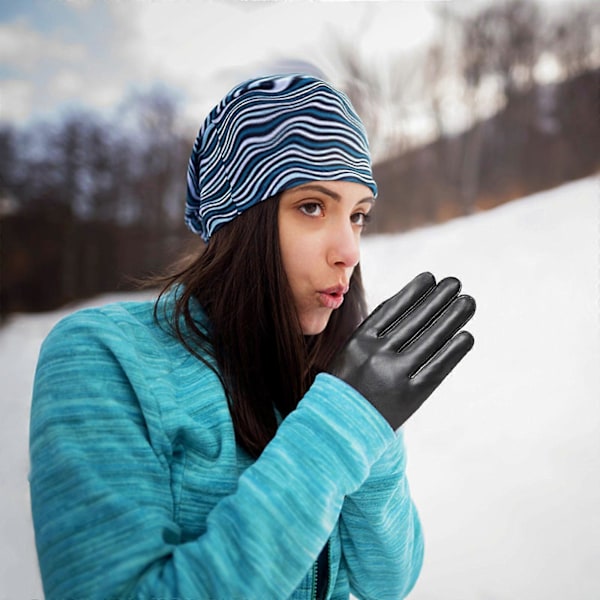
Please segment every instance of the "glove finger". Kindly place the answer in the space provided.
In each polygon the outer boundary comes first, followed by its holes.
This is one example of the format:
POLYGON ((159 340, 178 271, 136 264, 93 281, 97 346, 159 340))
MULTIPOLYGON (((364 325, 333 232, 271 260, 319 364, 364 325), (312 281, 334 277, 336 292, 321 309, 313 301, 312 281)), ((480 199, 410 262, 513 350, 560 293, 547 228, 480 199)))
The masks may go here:
POLYGON ((379 336, 381 331, 386 330, 392 324, 396 322, 434 288, 436 283, 433 275, 427 271, 418 275, 393 296, 382 303, 367 317, 359 329, 364 333, 368 333, 374 336, 379 336))
POLYGON ((442 279, 430 293, 423 297, 419 303, 414 305, 410 311, 394 322, 378 335, 387 337, 389 347, 399 350, 422 332, 452 301, 460 292, 461 284, 458 279, 451 277, 442 279))
POLYGON ((415 365, 413 373, 426 364, 466 323, 474 314, 476 307, 474 299, 466 295, 461 295, 456 298, 438 315, 434 321, 407 345, 403 349, 400 353, 410 356, 411 363, 415 365))
POLYGON ((437 388, 440 384, 454 368, 471 349, 474 343, 474 337, 468 332, 463 330, 450 339, 411 379, 411 386, 420 392, 420 396, 426 397, 437 388))

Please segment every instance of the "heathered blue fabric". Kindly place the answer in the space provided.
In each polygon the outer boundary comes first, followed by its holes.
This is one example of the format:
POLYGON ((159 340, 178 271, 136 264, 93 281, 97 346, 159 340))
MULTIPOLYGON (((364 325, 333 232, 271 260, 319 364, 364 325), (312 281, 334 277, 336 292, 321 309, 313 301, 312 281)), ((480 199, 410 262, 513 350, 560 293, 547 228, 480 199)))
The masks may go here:
POLYGON ((352 388, 329 374, 320 374, 295 411, 285 419, 261 457, 254 462, 236 443, 225 397, 217 376, 154 323, 151 302, 113 304, 72 314, 57 325, 42 346, 34 385, 30 437, 31 466, 30 483, 36 542, 46 599, 257 599, 312 598, 315 557, 330 539, 330 598, 347 598, 351 590, 359 598, 382 600, 403 598, 415 583, 422 563, 423 543, 419 520, 408 491, 401 431, 395 434, 370 404, 352 388))

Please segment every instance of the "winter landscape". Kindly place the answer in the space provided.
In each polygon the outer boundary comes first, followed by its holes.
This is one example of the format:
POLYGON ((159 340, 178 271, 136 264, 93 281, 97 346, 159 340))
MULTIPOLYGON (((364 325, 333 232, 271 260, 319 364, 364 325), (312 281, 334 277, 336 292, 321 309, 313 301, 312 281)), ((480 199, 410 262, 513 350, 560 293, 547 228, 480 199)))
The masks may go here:
MULTIPOLYGON (((593 600, 600 597, 600 325, 600 201, 600 180, 588 178, 481 213, 400 235, 366 237, 363 248, 363 271, 372 308, 422 271, 429 270, 439 277, 456 274, 463 282, 463 290, 476 298, 479 310, 467 328, 476 336, 475 348, 405 427, 409 458, 409 479, 425 530, 426 556, 421 576, 410 596, 411 600, 593 600)), ((53 313, 13 316, 0 330, 0 379, 2 387, 2 420, 0 424, 0 600, 42 599, 35 554, 28 499, 28 420, 31 385, 40 343, 57 320, 77 307, 72 306, 53 313)), ((122 296, 103 296, 85 304, 95 304, 126 298, 122 296)))

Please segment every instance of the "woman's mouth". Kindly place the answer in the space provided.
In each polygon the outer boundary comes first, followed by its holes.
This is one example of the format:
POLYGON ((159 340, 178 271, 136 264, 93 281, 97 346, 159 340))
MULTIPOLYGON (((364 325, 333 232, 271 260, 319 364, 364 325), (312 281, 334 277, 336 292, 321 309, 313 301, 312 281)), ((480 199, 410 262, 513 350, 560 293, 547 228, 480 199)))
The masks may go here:
POLYGON ((343 286, 335 286, 335 287, 324 290, 318 292, 320 302, 325 308, 334 309, 338 309, 342 304, 344 300, 344 295, 348 290, 348 288, 343 286))

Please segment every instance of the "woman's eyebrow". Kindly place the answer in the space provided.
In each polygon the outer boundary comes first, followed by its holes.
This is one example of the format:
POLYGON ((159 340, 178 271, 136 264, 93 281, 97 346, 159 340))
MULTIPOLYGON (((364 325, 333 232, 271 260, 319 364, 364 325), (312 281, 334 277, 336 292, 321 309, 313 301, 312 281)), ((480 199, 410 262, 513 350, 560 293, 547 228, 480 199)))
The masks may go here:
MULTIPOLYGON (((330 197, 334 200, 338 202, 341 200, 341 195, 334 191, 324 186, 317 184, 305 184, 295 187, 293 191, 316 191, 324 194, 330 197)), ((355 203, 360 204, 366 202, 371 204, 375 204, 375 200, 373 196, 368 196, 355 203)))
POLYGON ((368 203, 372 205, 376 204, 375 203, 375 199, 373 196, 369 196, 360 200, 357 204, 368 203))

